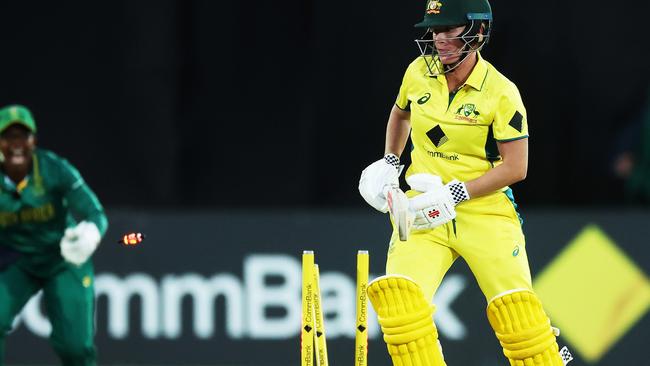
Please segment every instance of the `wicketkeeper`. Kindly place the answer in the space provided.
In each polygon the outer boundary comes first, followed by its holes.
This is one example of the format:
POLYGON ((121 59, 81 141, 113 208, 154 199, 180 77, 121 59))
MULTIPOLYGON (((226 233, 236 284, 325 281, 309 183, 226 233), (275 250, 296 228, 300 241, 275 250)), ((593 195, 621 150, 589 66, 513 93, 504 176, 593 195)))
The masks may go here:
POLYGON ((511 365, 562 365, 555 333, 532 287, 521 218, 518 213, 510 185, 526 178, 528 159, 528 126, 526 112, 517 87, 483 58, 479 52, 489 41, 493 13, 487 0, 428 0, 423 21, 415 25, 425 33, 417 42, 421 53, 408 67, 387 124, 385 156, 365 169, 361 176, 359 189, 366 202, 381 212, 390 211, 396 229, 391 238, 385 275, 369 284, 368 295, 377 313, 394 365, 445 366, 433 317, 432 299, 445 274, 457 258, 462 256, 469 266, 487 300, 487 317, 511 365), (398 187, 397 179, 401 169, 399 159, 411 134, 411 164, 406 172, 406 180, 411 189, 404 195, 398 187))
POLYGON ((107 228, 107 220, 101 204, 75 168, 69 162, 50 151, 36 148, 36 126, 30 111, 22 106, 14 105, 0 109, 0 360, 0 366, 4 364, 4 337, 11 330, 12 321, 32 295, 42 289, 47 314, 52 325, 50 340, 63 365, 96 365, 96 354, 93 340, 94 330, 94 277, 91 257, 107 228))

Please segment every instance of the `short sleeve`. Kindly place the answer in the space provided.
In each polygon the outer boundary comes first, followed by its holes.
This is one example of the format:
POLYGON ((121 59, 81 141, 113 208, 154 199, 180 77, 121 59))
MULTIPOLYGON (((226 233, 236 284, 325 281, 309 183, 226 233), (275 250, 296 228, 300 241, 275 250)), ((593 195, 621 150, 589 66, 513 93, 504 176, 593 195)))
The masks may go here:
POLYGON ((406 111, 410 111, 410 106, 411 102, 408 98, 408 92, 410 84, 410 75, 409 77, 411 67, 409 66, 405 73, 403 77, 401 87, 400 85, 399 93, 396 100, 395 105, 402 110, 406 111))
POLYGON ((528 127, 526 111, 520 96, 519 92, 513 83, 510 88, 501 94, 497 102, 496 110, 493 125, 494 136, 497 141, 503 142, 526 138, 528 137, 528 127))

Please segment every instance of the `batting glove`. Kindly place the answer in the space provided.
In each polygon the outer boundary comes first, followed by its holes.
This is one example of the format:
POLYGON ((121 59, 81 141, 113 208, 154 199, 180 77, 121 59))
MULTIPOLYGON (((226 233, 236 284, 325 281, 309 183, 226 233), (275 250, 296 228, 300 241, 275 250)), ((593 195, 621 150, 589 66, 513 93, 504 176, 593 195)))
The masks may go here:
POLYGON ((363 170, 359 182, 359 191, 361 195, 367 203, 377 210, 384 213, 388 212, 388 205, 386 196, 389 190, 394 187, 399 187, 398 177, 403 167, 400 165, 399 158, 393 154, 387 154, 385 157, 373 163, 363 170))
POLYGON ((419 230, 431 229, 444 224, 454 219, 456 216, 455 205, 470 198, 464 183, 455 180, 443 186, 439 177, 426 174, 419 174, 410 177, 406 180, 412 188, 423 193, 410 199, 409 201, 411 210, 415 211, 415 217, 412 229, 419 230))

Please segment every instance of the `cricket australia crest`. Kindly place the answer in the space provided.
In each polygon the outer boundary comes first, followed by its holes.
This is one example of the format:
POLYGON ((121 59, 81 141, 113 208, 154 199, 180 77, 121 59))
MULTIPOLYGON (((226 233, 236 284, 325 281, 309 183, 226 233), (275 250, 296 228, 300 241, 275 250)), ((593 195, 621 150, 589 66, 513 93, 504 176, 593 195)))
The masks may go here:
POLYGON ((456 113, 455 119, 459 120, 463 120, 468 122, 475 123, 478 121, 478 116, 480 116, 480 112, 476 108, 475 104, 469 103, 463 105, 455 111, 455 115, 456 113))
POLYGON ((426 14, 439 14, 441 10, 442 5, 443 5, 440 1, 436 0, 429 0, 427 5, 427 9, 426 14))

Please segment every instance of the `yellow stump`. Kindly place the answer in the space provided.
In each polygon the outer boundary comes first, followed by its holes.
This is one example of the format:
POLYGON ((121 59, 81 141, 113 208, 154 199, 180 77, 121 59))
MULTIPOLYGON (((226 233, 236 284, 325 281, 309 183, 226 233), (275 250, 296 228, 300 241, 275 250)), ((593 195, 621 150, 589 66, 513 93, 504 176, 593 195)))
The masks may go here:
POLYGON ((315 341, 316 361, 316 365, 321 366, 328 366, 328 361, 326 341, 325 328, 321 304, 321 295, 319 281, 319 267, 316 263, 314 266, 314 275, 313 298, 315 321, 315 341))
POLYGON ((314 268, 314 255, 313 251, 303 251, 302 260, 302 304, 301 321, 302 325, 301 330, 301 366, 314 366, 314 334, 315 330, 314 311, 314 268))
POLYGON ((369 272, 369 254, 367 250, 359 250, 357 256, 357 279, 356 302, 356 320, 355 353, 355 366, 367 366, 368 339, 367 320, 367 288, 369 272))

